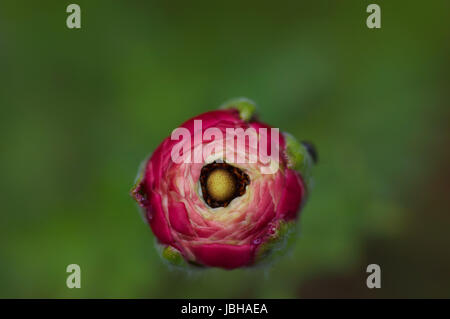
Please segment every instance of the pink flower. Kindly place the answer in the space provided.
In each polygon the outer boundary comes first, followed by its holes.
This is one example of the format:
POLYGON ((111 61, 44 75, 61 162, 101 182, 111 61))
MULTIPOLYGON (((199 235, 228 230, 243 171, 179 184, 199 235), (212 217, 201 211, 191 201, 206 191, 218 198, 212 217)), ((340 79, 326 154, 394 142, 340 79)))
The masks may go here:
MULTIPOLYGON (((192 137, 186 140, 167 138, 160 144, 146 164, 137 183, 132 191, 132 195, 143 209, 147 220, 162 249, 162 256, 176 265, 186 264, 230 269, 253 265, 276 249, 292 231, 294 223, 309 191, 310 170, 315 155, 308 144, 301 144, 288 134, 275 134, 271 127, 253 119, 254 106, 249 100, 241 99, 228 103, 225 109, 208 112, 191 119, 181 125, 192 137), (227 128, 255 129, 251 133, 256 135, 256 144, 251 144, 251 138, 246 139, 244 148, 229 149, 230 136, 198 139, 194 137, 196 133, 202 136, 209 128, 216 128, 226 136, 227 128), (273 145, 270 162, 262 162, 259 157, 255 163, 248 160, 257 153, 265 141, 269 150, 273 145), (173 158, 174 148, 177 144, 176 152, 188 160, 175 162, 173 158), (205 148, 219 145, 218 152, 205 154, 205 148), (201 130, 195 125, 194 120, 201 120, 201 130), (247 161, 235 161, 239 154, 247 161), (193 162, 196 152, 201 161, 193 162), (263 171, 269 166, 275 169, 263 171), (236 155, 234 161, 229 155, 236 155)), ((231 140, 236 141, 234 135, 231 140)))

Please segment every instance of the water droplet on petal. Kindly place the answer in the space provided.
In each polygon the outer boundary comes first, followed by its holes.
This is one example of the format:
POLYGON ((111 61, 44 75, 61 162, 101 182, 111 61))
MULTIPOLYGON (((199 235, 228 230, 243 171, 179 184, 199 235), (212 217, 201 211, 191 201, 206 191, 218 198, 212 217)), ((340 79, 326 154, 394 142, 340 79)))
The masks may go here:
POLYGON ((262 240, 262 239, 258 237, 259 238, 257 238, 253 240, 253 244, 257 245, 261 244, 262 240))

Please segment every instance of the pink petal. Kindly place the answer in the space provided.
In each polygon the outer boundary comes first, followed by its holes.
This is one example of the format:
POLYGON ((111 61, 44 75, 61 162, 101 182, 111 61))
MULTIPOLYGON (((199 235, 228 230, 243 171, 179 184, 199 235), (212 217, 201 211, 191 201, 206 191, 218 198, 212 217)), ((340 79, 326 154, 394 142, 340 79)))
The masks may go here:
POLYGON ((168 224, 166 217, 163 210, 161 201, 161 197, 157 192, 152 192, 150 202, 150 209, 147 214, 147 218, 151 227, 153 232, 160 242, 166 244, 170 244, 173 240, 168 224))
POLYGON ((296 218, 304 195, 304 187, 300 177, 296 171, 287 168, 285 179, 285 186, 278 205, 277 212, 277 216, 286 220, 288 220, 296 218))
POLYGON ((182 202, 176 202, 169 205, 169 218, 171 226, 177 231, 183 234, 188 235, 193 235, 193 231, 188 216, 185 206, 182 202))
MULTIPOLYGON (((262 122, 259 122, 255 121, 250 123, 249 122, 249 126, 253 128, 254 128, 258 133, 260 128, 266 128, 267 130, 267 145, 268 151, 270 154, 271 147, 271 143, 274 142, 274 138, 272 138, 271 129, 272 127, 262 122)), ((285 140, 284 136, 280 131, 279 134, 279 149, 281 153, 285 148, 285 140)))
POLYGON ((210 127, 216 127, 218 123, 225 121, 230 122, 230 127, 234 127, 234 125, 239 123, 243 123, 239 116, 239 111, 232 109, 227 110, 217 110, 204 113, 190 119, 182 124, 181 127, 187 128, 193 135, 194 131, 194 120, 202 120, 202 129, 204 130, 210 127))
POLYGON ((205 244, 197 246, 192 246, 191 249, 198 260, 205 265, 215 267, 221 267, 227 269, 231 269, 249 265, 252 263, 254 254, 255 246, 251 245, 239 245, 217 244, 205 244))

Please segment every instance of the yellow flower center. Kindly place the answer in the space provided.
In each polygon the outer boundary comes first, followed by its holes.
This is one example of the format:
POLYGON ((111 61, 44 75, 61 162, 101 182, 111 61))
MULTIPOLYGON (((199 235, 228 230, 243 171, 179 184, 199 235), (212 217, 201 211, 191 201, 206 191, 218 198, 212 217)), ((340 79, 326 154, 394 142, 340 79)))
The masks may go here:
POLYGON ((217 201, 224 201, 232 197, 235 191, 235 180, 231 173, 223 169, 215 169, 209 176, 207 180, 207 190, 211 197, 217 201))
POLYGON ((225 163, 218 163, 214 162, 206 165, 202 168, 199 180, 202 192, 203 198, 208 205, 213 208, 221 207, 225 207, 235 198, 244 194, 246 189, 246 186, 250 184, 250 180, 248 175, 240 169, 225 163))

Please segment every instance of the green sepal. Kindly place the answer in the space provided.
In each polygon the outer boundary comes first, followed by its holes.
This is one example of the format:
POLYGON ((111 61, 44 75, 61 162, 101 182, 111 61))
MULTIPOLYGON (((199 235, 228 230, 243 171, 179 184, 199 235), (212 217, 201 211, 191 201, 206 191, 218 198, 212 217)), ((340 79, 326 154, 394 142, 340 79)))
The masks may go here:
POLYGON ((286 146, 286 154, 288 158, 288 167, 297 171, 300 173, 303 179, 306 184, 308 190, 310 189, 312 182, 312 169, 314 162, 311 156, 305 146, 301 143, 296 140, 291 134, 287 133, 283 133, 285 138, 286 146))
POLYGON ((228 101, 221 106, 221 109, 228 109, 233 108, 238 110, 239 112, 240 118, 244 121, 248 122, 255 114, 256 110, 256 103, 251 100, 247 98, 239 98, 228 101))
POLYGON ((296 224, 292 221, 288 221, 280 220, 274 234, 270 235, 270 237, 266 239, 266 241, 259 246, 256 252, 255 259, 255 264, 260 264, 263 262, 267 263, 275 260, 286 252, 292 243, 295 238, 292 234, 296 231, 296 224))
POLYGON ((161 250, 161 257, 172 265, 179 267, 183 267, 187 265, 183 257, 179 251, 171 246, 167 246, 161 250))

